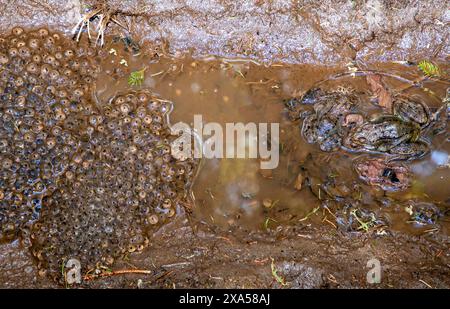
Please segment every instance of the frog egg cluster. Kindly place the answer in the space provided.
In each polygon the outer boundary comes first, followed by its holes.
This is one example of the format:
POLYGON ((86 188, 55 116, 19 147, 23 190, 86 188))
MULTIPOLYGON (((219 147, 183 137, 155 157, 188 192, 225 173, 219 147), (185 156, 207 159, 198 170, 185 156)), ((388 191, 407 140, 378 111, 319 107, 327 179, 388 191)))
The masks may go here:
POLYGON ((44 29, 29 31, 17 27, 12 29, 11 33, 0 38, 0 212, 0 240, 6 239, 10 240, 15 238, 28 222, 38 218, 42 205, 42 197, 54 190, 58 178, 65 169, 66 163, 79 146, 75 131, 66 130, 64 124, 66 119, 71 113, 79 111, 90 99, 91 83, 95 78, 99 68, 94 61, 96 51, 74 46, 71 40, 65 39, 60 35, 44 29))
POLYGON ((143 250, 149 243, 148 234, 157 226, 171 219, 186 201, 189 187, 193 179, 197 163, 192 160, 179 161, 172 157, 170 144, 173 139, 166 121, 167 112, 172 108, 170 103, 156 98, 147 92, 132 92, 116 96, 108 104, 73 117, 86 124, 80 128, 81 140, 79 150, 73 156, 61 180, 61 184, 57 191, 44 202, 46 206, 38 223, 33 226, 31 236, 33 245, 32 252, 54 279, 61 279, 61 263, 72 258, 80 260, 83 273, 99 266, 113 263, 116 258, 131 252, 143 250))

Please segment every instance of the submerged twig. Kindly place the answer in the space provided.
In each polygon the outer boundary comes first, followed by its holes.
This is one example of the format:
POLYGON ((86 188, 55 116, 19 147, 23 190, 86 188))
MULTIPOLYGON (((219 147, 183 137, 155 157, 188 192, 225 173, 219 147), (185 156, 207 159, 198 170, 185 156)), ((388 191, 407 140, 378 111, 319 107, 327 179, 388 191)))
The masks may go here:
POLYGON ((129 269, 125 270, 120 270, 107 272, 99 273, 101 274, 85 275, 83 278, 84 281, 88 281, 99 278, 105 277, 109 277, 117 275, 130 274, 153 274, 153 271, 148 270, 132 269, 129 269))
POLYGON ((311 212, 310 212, 303 217, 304 218, 299 219, 299 223, 300 222, 307 220, 308 218, 319 210, 320 206, 315 207, 311 212))

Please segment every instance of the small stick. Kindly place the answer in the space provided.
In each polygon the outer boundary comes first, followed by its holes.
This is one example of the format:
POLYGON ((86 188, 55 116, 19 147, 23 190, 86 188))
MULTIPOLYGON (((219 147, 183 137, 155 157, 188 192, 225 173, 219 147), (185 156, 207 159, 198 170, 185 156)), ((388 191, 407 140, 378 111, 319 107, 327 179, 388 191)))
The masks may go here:
POLYGON ((337 227, 334 223, 329 220, 328 219, 326 216, 325 217, 322 222, 326 222, 333 226, 336 230, 337 228, 337 227))
POLYGON ((332 212, 331 211, 327 206, 324 206, 325 209, 336 219, 337 219, 336 215, 332 212))
POLYGON ((128 269, 126 270, 120 270, 109 272, 102 273, 97 275, 85 275, 83 279, 84 281, 88 281, 99 278, 125 274, 153 274, 153 271, 147 270, 132 269, 128 269))
POLYGON ((434 288, 432 286, 423 280, 421 279, 419 279, 419 282, 423 283, 425 285, 430 288, 434 288))

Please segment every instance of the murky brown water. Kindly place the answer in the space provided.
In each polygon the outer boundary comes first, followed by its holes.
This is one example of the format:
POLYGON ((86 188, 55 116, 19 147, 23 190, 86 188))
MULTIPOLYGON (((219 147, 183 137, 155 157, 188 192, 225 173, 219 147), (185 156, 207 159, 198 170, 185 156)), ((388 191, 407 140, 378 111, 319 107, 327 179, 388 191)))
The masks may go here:
MULTIPOLYGON (((295 188, 303 166, 311 159, 308 155, 312 153, 313 159, 323 156, 317 146, 307 144, 300 135, 299 122, 293 123, 288 119, 283 100, 302 93, 319 82, 323 89, 352 88, 363 93, 367 99, 368 86, 364 76, 353 77, 349 75, 327 80, 346 70, 341 68, 323 67, 303 65, 284 65, 261 66, 249 61, 234 59, 214 59, 195 60, 187 55, 182 59, 161 58, 156 60, 144 55, 130 57, 120 45, 113 45, 106 48, 110 53, 104 64, 109 69, 120 68, 127 72, 146 68, 144 87, 150 87, 163 97, 173 101, 175 107, 170 117, 172 123, 182 121, 192 125, 195 114, 202 114, 204 122, 217 122, 223 125, 228 122, 276 122, 280 124, 281 155, 279 165, 275 170, 260 170, 258 159, 204 159, 193 188, 194 204, 193 211, 196 218, 224 228, 240 225, 253 229, 263 229, 281 224, 301 222, 321 202, 304 181, 301 190, 295 188)), ((438 229, 444 234, 448 234, 448 217, 445 213, 449 197, 447 188, 450 174, 448 167, 437 166, 448 164, 448 132, 433 139, 431 154, 410 163, 413 171, 413 185, 408 190, 394 193, 375 189, 362 183, 351 167, 351 162, 358 156, 340 151, 328 156, 335 156, 335 160, 320 167, 322 173, 334 169, 339 171, 339 180, 359 182, 364 206, 385 218, 383 225, 393 229, 416 233, 438 229), (410 201, 435 203, 444 213, 437 226, 430 225, 418 226, 407 222, 409 217, 405 209, 410 201)), ((414 81, 421 76, 415 67, 392 63, 375 65, 372 69, 387 73, 384 80, 389 88, 406 94, 417 96, 426 102, 433 111, 443 104, 439 98, 445 97, 446 84, 431 81, 425 82, 421 88, 410 87, 406 80, 414 81), (433 94, 423 88, 429 88, 433 94)), ((108 97, 115 91, 127 88, 126 78, 115 80, 106 74, 98 79, 97 91, 99 98, 108 97)), ((322 209, 309 219, 336 227, 338 218, 322 209)), ((375 106, 368 105, 366 109, 376 111, 375 106)))

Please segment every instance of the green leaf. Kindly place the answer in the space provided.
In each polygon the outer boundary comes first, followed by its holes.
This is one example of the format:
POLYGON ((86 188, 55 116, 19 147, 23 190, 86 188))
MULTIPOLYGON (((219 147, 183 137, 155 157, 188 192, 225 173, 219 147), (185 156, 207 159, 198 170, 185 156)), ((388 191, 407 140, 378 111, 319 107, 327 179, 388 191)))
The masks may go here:
POLYGON ((272 275, 278 283, 282 285, 282 286, 286 286, 288 284, 284 281, 286 280, 278 274, 278 271, 275 266, 274 260, 275 259, 271 258, 271 269, 272 275))
POLYGON ((423 60, 418 63, 418 67, 426 76, 430 77, 439 76, 441 75, 441 71, 439 67, 431 62, 427 60, 423 60))
POLYGON ((139 86, 143 83, 144 79, 144 75, 146 68, 143 69, 138 71, 131 72, 129 77, 128 78, 128 84, 131 86, 139 86))

